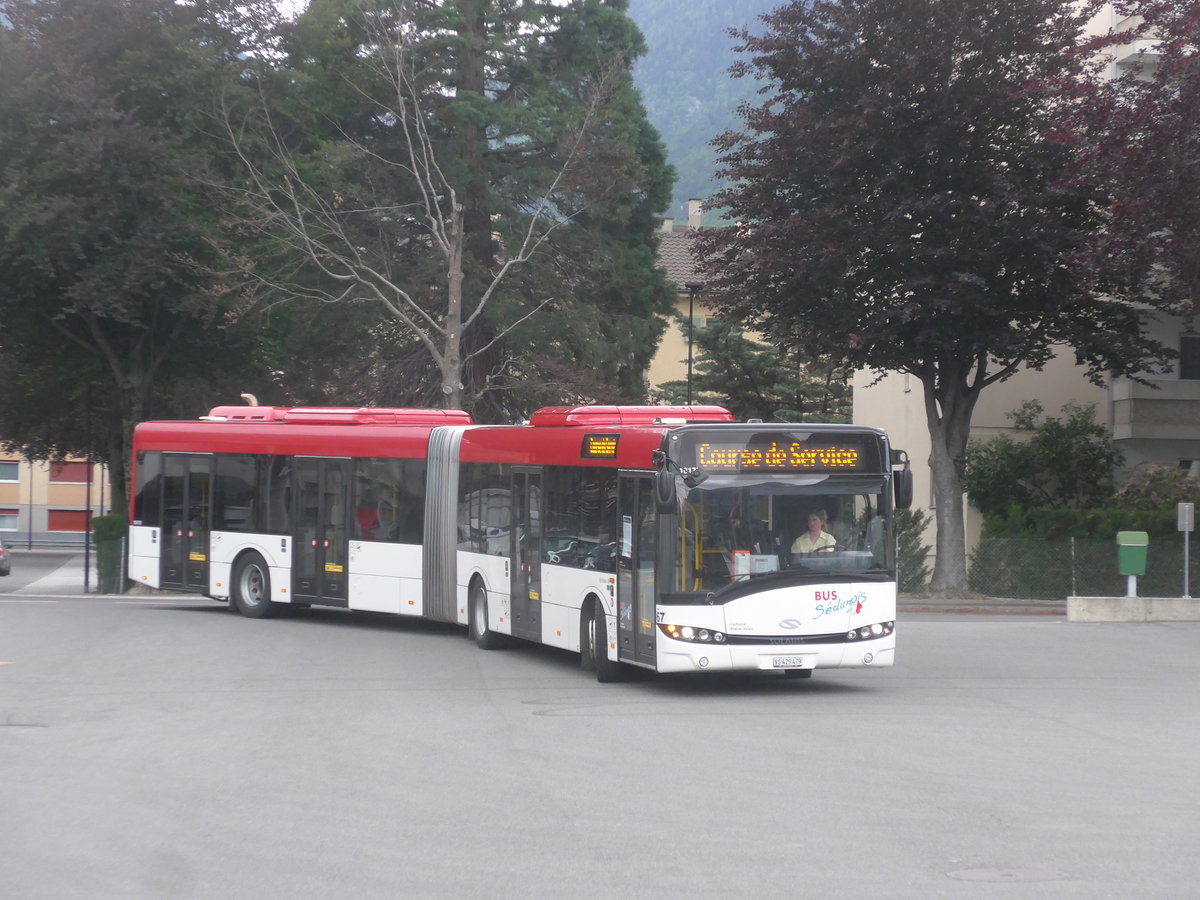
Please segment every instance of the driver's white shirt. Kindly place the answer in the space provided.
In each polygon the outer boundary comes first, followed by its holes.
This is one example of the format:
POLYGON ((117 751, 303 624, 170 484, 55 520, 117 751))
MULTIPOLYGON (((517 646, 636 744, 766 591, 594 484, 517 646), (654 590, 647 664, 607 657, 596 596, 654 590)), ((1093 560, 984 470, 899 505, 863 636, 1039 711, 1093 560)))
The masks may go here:
POLYGON ((791 553, 809 553, 828 548, 832 550, 836 545, 836 540, 832 534, 822 531, 815 541, 808 532, 801 534, 792 545, 791 553))

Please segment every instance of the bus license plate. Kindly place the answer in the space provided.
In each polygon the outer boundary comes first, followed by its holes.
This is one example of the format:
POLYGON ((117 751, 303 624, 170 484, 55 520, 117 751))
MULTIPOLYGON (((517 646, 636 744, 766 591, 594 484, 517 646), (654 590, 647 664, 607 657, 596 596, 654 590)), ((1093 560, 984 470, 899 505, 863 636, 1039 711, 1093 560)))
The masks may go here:
POLYGON ((773 659, 773 668, 805 668, 805 662, 803 657, 797 656, 775 656, 773 659))

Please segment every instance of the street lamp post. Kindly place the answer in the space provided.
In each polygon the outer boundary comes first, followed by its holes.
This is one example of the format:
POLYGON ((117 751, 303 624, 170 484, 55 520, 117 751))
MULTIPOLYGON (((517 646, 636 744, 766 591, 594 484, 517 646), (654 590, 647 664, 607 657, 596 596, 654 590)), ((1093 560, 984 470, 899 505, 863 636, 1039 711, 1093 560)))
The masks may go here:
POLYGON ((694 308, 696 296, 703 286, 701 282, 686 282, 685 287, 689 293, 688 342, 687 375, 687 405, 692 406, 693 343, 694 333, 694 308))

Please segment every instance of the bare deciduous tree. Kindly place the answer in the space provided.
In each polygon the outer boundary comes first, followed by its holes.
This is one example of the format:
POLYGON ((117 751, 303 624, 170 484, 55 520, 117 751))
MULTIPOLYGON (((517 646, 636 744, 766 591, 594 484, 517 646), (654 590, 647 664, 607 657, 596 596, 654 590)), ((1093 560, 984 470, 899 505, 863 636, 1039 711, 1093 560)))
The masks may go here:
POLYGON ((312 155, 294 150, 262 92, 251 110, 239 112, 227 104, 222 109, 221 124, 248 177, 233 189, 241 225, 263 236, 293 262, 289 267, 251 273, 260 286, 278 298, 309 298, 328 303, 376 302, 426 349, 440 373, 443 406, 458 409, 487 389, 487 381, 470 397, 464 395, 463 368, 553 301, 546 295, 529 304, 520 316, 489 332, 468 351, 463 336, 478 325, 506 279, 543 249, 555 231, 569 225, 586 205, 575 185, 593 130, 609 96, 609 85, 627 61, 617 60, 588 78, 574 123, 550 148, 529 149, 554 161, 537 188, 513 213, 514 221, 500 223, 484 218, 489 233, 471 235, 460 191, 439 157, 447 151, 435 130, 429 99, 454 88, 421 82, 419 33, 399 6, 384 16, 363 16, 364 46, 363 69, 385 92, 351 86, 373 111, 374 121, 395 139, 388 149, 342 130, 321 158, 330 166, 350 164, 360 167, 353 198, 311 172, 312 155), (464 291, 464 253, 480 239, 497 249, 474 296, 464 291), (421 258, 419 267, 405 264, 421 258))

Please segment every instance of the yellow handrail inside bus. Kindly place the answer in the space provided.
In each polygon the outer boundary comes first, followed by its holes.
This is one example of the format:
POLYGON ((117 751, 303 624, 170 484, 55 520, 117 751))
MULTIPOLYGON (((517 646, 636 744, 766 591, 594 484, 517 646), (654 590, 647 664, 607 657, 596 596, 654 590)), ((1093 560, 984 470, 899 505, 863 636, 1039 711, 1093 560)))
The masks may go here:
POLYGON ((690 567, 692 585, 691 590, 700 590, 702 586, 702 528, 700 511, 694 504, 684 503, 683 527, 681 531, 681 572, 684 586, 688 585, 690 567), (687 542, 689 532, 688 523, 688 516, 691 516, 693 525, 691 531, 694 546, 693 557, 689 568, 689 558, 687 542))

